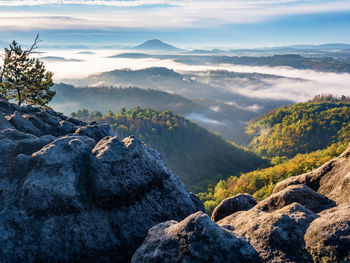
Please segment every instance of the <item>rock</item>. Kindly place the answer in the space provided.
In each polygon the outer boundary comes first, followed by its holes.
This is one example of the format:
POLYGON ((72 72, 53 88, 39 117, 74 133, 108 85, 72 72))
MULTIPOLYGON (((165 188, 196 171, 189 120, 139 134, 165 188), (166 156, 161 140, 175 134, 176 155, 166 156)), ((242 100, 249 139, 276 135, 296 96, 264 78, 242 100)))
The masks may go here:
POLYGON ((38 136, 42 135, 42 132, 31 123, 31 122, 24 118, 22 116, 18 111, 14 111, 16 112, 12 115, 8 117, 8 121, 18 130, 22 132, 28 133, 33 135, 38 136))
POLYGON ((43 121, 34 115, 30 114, 26 114, 22 116, 29 121, 36 127, 41 131, 43 131, 41 132, 46 135, 50 135, 57 136, 58 135, 55 129, 53 129, 51 125, 43 121))
POLYGON ((89 157, 90 152, 94 145, 94 140, 86 137, 72 136, 67 136, 58 139, 47 145, 40 150, 32 155, 29 161, 31 167, 20 187, 19 193, 20 195, 20 203, 28 212, 37 214, 58 213, 74 213, 84 208, 79 199, 85 198, 82 195, 86 194, 83 190, 79 191, 81 182, 85 180, 84 176, 87 172, 86 161, 89 157))
POLYGON ((235 213, 219 221, 218 225, 231 231, 238 237, 246 238, 265 262, 310 262, 311 258, 304 245, 304 235, 310 223, 317 218, 316 214, 296 202, 290 205, 270 213, 254 208, 247 211, 243 211, 235 213))
POLYGON ((350 262, 350 205, 347 204, 322 212, 319 218, 315 219, 310 225, 305 235, 305 240, 306 248, 313 257, 314 262, 350 262))
POLYGON ((133 136, 122 141, 115 137, 111 137, 110 128, 93 123, 86 127, 86 123, 72 120, 52 110, 26 106, 22 107, 0 100, 0 139, 0 253, 2 262, 90 262, 93 258, 93 262, 129 262, 133 254, 143 241, 151 227, 168 220, 181 220, 191 214, 203 209, 203 204, 188 193, 182 182, 165 166, 158 153, 149 148, 133 136), (8 116, 12 124, 1 116, 8 116))
POLYGON ((42 121, 48 124, 54 128, 58 127, 59 125, 59 118, 56 117, 60 116, 56 114, 52 114, 52 112, 48 110, 43 110, 45 111, 40 111, 35 113, 35 116, 41 120, 42 121))
POLYGON ((4 130, 10 128, 15 128, 7 121, 9 120, 5 119, 1 114, 0 117, 0 130, 4 130))
POLYGON ((0 173, 0 177, 8 175, 11 168, 11 159, 14 158, 13 153, 16 147, 17 143, 18 142, 15 142, 6 138, 2 138, 4 139, 0 139, 0 168, 1 166, 0 173))
POLYGON ((1 131, 1 133, 2 137, 7 139, 10 140, 16 141, 24 139, 35 139, 39 138, 35 136, 34 135, 18 131, 19 130, 13 129, 7 129, 3 131, 1 131))
POLYGON ((189 216, 181 222, 169 221, 159 224, 150 229, 144 242, 132 257, 132 263, 151 262, 214 262, 218 262, 222 263, 229 262, 262 262, 256 252, 247 242, 242 239, 238 238, 233 234, 212 222, 208 216, 202 212, 198 212, 189 216))
POLYGON ((347 194, 350 190, 350 175, 349 177, 350 169, 350 146, 343 154, 336 158, 326 163, 312 172, 303 174, 298 176, 294 176, 281 182, 277 184, 273 192, 274 193, 281 191, 290 185, 301 184, 306 185, 312 189, 334 201, 338 204, 345 204, 350 202, 350 196, 347 194))
POLYGON ((4 115, 8 115, 9 113, 12 114, 17 110, 21 109, 22 108, 17 105, 12 103, 10 103, 7 101, 3 99, 0 99, 0 110, 4 115))
POLYGON ((131 202, 130 195, 136 197, 143 194, 149 189, 158 189, 163 187, 162 184, 171 174, 170 170, 161 161, 160 155, 147 147, 140 141, 134 137, 129 137, 121 141, 116 137, 106 137, 98 143, 92 151, 93 155, 91 160, 92 168, 91 178, 90 179, 92 192, 99 204, 106 207, 124 205, 131 202))
POLYGON ((92 124, 94 125, 89 125, 80 127, 77 129, 75 133, 81 135, 91 137, 89 138, 94 138, 97 142, 107 136, 113 136, 113 134, 111 131, 109 126, 107 125, 100 125, 92 124))
POLYGON ((14 151, 15 156, 16 155, 20 154, 20 153, 29 155, 39 150, 56 139, 56 137, 49 135, 45 135, 38 138, 34 138, 26 139, 19 140, 14 151))
POLYGON ((257 204, 257 203, 253 197, 249 194, 239 194, 233 197, 224 199, 214 210, 211 217, 214 222, 216 222, 236 212, 248 210, 257 204))
POLYGON ((87 123, 77 119, 70 117, 66 119, 67 121, 79 126, 86 126, 87 124, 87 123))
POLYGON ((255 208, 259 209, 263 211, 271 212, 296 202, 300 204, 314 212, 317 213, 325 209, 331 208, 331 207, 335 206, 335 202, 320 194, 316 192, 310 188, 304 185, 291 185, 283 190, 272 195, 266 199, 260 202, 255 208))
POLYGON ((70 122, 63 120, 59 122, 60 126, 59 128, 62 130, 63 135, 64 134, 74 133, 77 129, 78 127, 74 124, 70 122))

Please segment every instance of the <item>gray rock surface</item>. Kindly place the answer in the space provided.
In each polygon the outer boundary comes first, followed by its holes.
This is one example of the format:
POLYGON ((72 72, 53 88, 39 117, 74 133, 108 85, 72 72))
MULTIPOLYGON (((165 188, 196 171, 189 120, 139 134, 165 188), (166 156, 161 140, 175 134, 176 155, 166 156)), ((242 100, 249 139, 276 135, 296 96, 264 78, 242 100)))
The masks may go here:
POLYGON ((109 128, 95 123, 89 124, 67 117, 50 109, 42 109, 29 106, 20 107, 0 99, 0 248, 1 262, 128 262, 134 252, 145 238, 149 229, 158 223, 169 220, 181 220, 191 214, 203 209, 203 205, 190 194, 180 180, 165 166, 158 153, 149 148, 136 138, 131 137, 121 141, 117 137, 112 137, 109 128))
POLYGON ((232 233, 220 227, 211 220, 208 215, 202 212, 198 212, 189 216, 181 222, 169 221, 159 224, 149 230, 147 237, 139 249, 137 250, 132 259, 132 263, 151 262, 170 262, 168 263, 177 262, 210 262, 214 263, 239 262, 261 262, 261 260, 256 252, 244 239, 238 238, 232 233))
POLYGON ((91 137, 89 138, 94 138, 97 142, 107 136, 113 136, 113 134, 108 125, 104 125, 91 124, 81 127, 78 128, 75 133, 81 135, 91 137))
POLYGON ((214 222, 216 222, 236 212, 248 210, 253 207, 257 204, 256 200, 249 194, 239 194, 233 197, 224 199, 214 210, 211 217, 214 222))
MULTIPOLYGON (((207 217, 200 213, 194 214, 179 223, 172 221, 159 224, 150 230, 146 239, 133 256, 133 262, 201 262, 198 255, 204 255, 203 262, 237 262, 241 261, 241 255, 232 256, 231 261, 221 256, 229 254, 225 250, 231 241, 223 240, 220 229, 231 233, 236 239, 245 241, 247 246, 251 246, 256 251, 263 262, 350 262, 350 204, 349 200, 350 170, 349 149, 340 156, 325 164, 313 172, 290 178, 280 183, 276 187, 273 195, 246 211, 238 211, 229 207, 227 213, 233 213, 228 216, 224 214, 222 219, 216 223, 210 222, 207 217), (208 258, 213 254, 214 258, 208 258)), ((220 210, 226 204, 235 203, 234 198, 223 201, 216 209, 213 219, 217 220, 220 210)), ((222 210, 226 212, 226 208, 222 210)))
POLYGON ((329 208, 335 206, 335 202, 320 194, 316 192, 310 188, 304 185, 291 185, 281 191, 274 194, 259 203, 256 208, 261 210, 271 212, 293 203, 296 202, 311 210, 316 213, 329 208))
POLYGON ((269 262, 311 262, 311 257, 305 248, 304 239, 304 235, 310 223, 317 218, 316 214, 299 204, 295 203, 272 212, 264 212, 255 208, 247 211, 234 213, 218 222, 218 225, 232 231, 236 236, 245 238, 257 251, 264 261, 269 262))
POLYGON ((315 219, 310 225, 305 235, 305 240, 306 248, 312 256, 315 262, 350 262, 350 205, 347 204, 322 212, 319 218, 315 219))

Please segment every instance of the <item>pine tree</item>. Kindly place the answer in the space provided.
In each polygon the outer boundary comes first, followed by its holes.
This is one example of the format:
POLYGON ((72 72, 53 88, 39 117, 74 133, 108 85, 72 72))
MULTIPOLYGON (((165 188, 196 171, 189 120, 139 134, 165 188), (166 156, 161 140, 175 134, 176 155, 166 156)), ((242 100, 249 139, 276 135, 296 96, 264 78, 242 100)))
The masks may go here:
POLYGON ((37 47, 39 36, 38 34, 32 46, 27 50, 22 50, 21 46, 15 41, 10 44, 9 48, 5 48, 3 60, 3 65, 0 69, 0 93, 5 100, 15 100, 20 105, 24 103, 32 105, 36 105, 45 106, 55 95, 55 91, 50 90, 50 88, 53 84, 53 72, 47 71, 43 63, 39 59, 29 57, 37 47))

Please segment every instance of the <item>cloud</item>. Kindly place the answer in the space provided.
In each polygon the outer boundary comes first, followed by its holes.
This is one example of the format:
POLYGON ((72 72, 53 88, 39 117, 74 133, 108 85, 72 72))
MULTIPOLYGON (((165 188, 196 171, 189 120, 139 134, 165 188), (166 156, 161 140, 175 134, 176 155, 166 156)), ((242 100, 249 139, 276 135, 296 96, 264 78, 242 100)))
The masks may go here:
POLYGON ((219 1, 205 0, 152 0, 132 0, 128 1, 122 0, 111 0, 107 1, 101 0, 0 0, 0 6, 26 6, 49 5, 57 4, 70 5, 93 5, 108 6, 127 7, 131 7, 149 5, 171 5, 182 6, 186 7, 193 6, 200 4, 208 5, 217 4, 214 6, 221 5, 239 8, 254 7, 260 7, 268 5, 288 4, 298 2, 309 2, 311 1, 293 0, 277 0, 271 1, 253 0, 249 1, 237 0, 223 0, 219 1))
MULTIPOLYGON (((310 99, 318 94, 327 93, 350 96, 350 91, 349 87, 350 79, 350 74, 346 73, 341 73, 321 72, 310 70, 303 70, 286 67, 244 66, 223 64, 211 65, 187 65, 176 62, 172 60, 161 60, 152 58, 148 59, 142 59, 106 58, 111 55, 111 51, 107 50, 94 50, 94 54, 87 56, 84 54, 80 54, 75 50, 70 51, 60 50, 54 50, 45 52, 45 56, 56 56, 69 58, 69 61, 46 61, 45 65, 51 71, 55 73, 54 77, 56 82, 64 81, 70 79, 84 78, 91 74, 125 68, 138 69, 153 67, 166 67, 181 73, 182 72, 194 75, 198 74, 198 80, 203 79, 203 72, 210 70, 226 70, 230 72, 249 73, 259 73, 280 76, 280 78, 260 77, 258 81, 247 78, 238 78, 232 77, 222 78, 216 85, 213 81, 209 84, 214 88, 221 89, 234 94, 238 93, 249 97, 273 99, 279 99, 292 100, 296 102, 304 101, 310 99)), ((253 111, 259 110, 258 105, 250 105, 247 109, 253 111)), ((210 124, 211 120, 205 120, 200 118, 204 117, 195 115, 190 118, 196 118, 202 122, 206 121, 210 124)), ((235 102, 228 98, 227 104, 239 106, 235 102)), ((217 107, 212 110, 219 110, 217 107)))
POLYGON ((192 113, 185 115, 185 117, 192 120, 193 121, 203 123, 209 124, 216 125, 224 126, 225 124, 224 122, 216 121, 218 120, 211 119, 202 114, 195 113, 192 113))
POLYGON ((350 1, 291 0, 221 0, 217 1, 211 0, 178 0, 174 1, 166 0, 154 0, 114 1, 92 0, 88 1, 76 0, 26 0, 22 1, 14 0, 0 0, 0 6, 6 7, 5 11, 0 11, 1 22, 1 28, 5 29, 7 27, 20 29, 41 28, 130 28, 170 28, 193 27, 205 27, 236 23, 257 23, 278 17, 287 15, 308 14, 350 11, 350 1), (29 6, 28 8, 20 9, 16 13, 8 10, 14 10, 22 6, 29 6), (78 8, 71 5, 79 5, 83 8, 78 8), (61 12, 62 16, 57 16, 57 12, 61 12), (37 8, 37 6, 45 6, 45 8, 37 8), (70 21, 64 17, 71 17, 70 21), (59 11, 56 6, 60 6, 59 11))

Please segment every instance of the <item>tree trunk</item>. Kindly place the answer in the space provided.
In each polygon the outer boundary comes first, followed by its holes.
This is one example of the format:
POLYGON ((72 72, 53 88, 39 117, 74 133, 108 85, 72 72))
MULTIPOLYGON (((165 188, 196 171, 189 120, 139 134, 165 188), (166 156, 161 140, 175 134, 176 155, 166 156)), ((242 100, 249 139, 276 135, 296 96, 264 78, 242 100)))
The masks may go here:
POLYGON ((20 89, 18 87, 17 89, 18 103, 19 106, 21 106, 22 102, 20 89))

